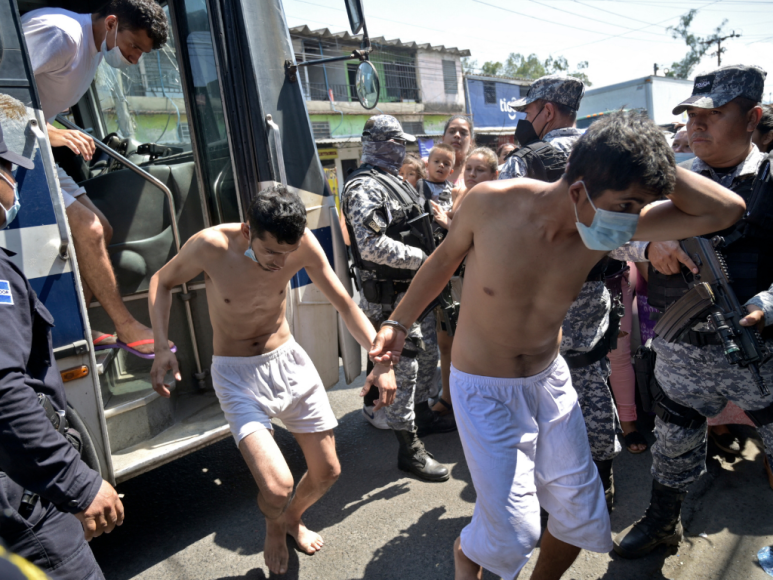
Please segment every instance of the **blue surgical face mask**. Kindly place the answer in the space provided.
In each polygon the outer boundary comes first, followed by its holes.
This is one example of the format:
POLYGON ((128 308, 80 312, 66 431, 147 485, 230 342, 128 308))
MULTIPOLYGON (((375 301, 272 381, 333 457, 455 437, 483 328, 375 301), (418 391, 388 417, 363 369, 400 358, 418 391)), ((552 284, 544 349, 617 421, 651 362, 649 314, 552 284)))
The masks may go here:
POLYGON ((254 252, 251 246, 244 252, 245 256, 249 258, 253 261, 257 263, 258 263, 258 260, 257 260, 254 252))
POLYGON ((0 205, 3 209, 5 213, 5 222, 0 226, 0 230, 7 228, 16 217, 20 208, 20 203, 17 185, 10 180, 0 171, 0 177, 12 187, 14 191, 14 202, 10 209, 6 209, 1 203, 0 205))
POLYGON ((123 54, 118 46, 117 39, 118 26, 116 21, 114 44, 114 48, 108 50, 107 47, 106 38, 104 39, 101 47, 101 51, 106 62, 112 67, 118 69, 123 69, 133 65, 123 54))
POLYGON ((616 212, 596 208, 589 195, 585 183, 581 181, 589 202, 596 212, 591 226, 587 226, 580 222, 575 203, 576 225, 582 240, 588 249, 601 251, 613 251, 631 240, 637 228, 639 215, 616 212))

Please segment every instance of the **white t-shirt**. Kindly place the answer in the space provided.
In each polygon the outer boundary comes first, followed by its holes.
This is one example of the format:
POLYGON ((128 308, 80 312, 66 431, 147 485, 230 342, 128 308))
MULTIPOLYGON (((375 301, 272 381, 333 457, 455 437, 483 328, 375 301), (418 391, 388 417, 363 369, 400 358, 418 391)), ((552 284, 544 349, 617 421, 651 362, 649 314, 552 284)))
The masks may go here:
POLYGON ((95 45, 90 14, 80 14, 57 8, 44 8, 29 12, 22 17, 22 24, 33 70, 45 117, 49 122, 59 113, 76 104, 87 91, 95 76, 102 54, 95 45))

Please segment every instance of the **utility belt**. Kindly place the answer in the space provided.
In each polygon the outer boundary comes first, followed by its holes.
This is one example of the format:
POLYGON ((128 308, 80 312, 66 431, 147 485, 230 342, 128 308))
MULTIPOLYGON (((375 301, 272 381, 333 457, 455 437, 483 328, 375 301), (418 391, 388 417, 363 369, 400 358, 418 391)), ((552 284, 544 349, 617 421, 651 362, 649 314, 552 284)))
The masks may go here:
POLYGON ((617 342, 620 330, 620 325, 624 312, 624 306, 621 299, 623 297, 614 291, 609 294, 611 294, 612 306, 610 310, 608 329, 596 345, 590 350, 586 352, 571 350, 565 352, 562 355, 570 369, 575 369, 589 366, 603 359, 611 351, 617 349, 617 342))
MULTIPOLYGON (((663 422, 673 424, 684 428, 695 429, 700 427, 706 422, 706 418, 694 409, 680 404, 674 401, 667 396, 655 378, 656 355, 651 346, 652 338, 646 344, 641 345, 633 357, 633 362, 637 385, 645 412, 654 412, 663 422)), ((757 427, 773 423, 773 403, 765 408, 751 411, 745 410, 746 414, 757 427)))
MULTIPOLYGON (((76 450, 80 454, 82 454, 83 448, 83 442, 80 433, 70 427, 70 424, 66 417, 66 411, 56 410, 47 394, 37 393, 38 401, 52 425, 76 450)), ((39 495, 26 489, 23 493, 19 509, 19 514, 26 518, 31 514, 39 500, 39 495)))
POLYGON ((368 302, 375 304, 381 304, 383 312, 388 313, 392 312, 398 295, 407 291, 411 281, 376 280, 372 279, 362 281, 362 291, 363 295, 368 302))

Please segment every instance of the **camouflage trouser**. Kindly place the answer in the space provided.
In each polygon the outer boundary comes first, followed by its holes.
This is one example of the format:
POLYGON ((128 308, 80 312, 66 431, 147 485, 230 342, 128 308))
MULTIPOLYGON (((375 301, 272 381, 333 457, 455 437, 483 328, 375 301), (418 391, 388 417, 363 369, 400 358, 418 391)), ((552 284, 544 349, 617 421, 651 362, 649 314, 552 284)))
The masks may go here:
MULTIPOLYGON (((395 430, 412 430, 414 426, 414 404, 426 402, 432 393, 436 392, 437 370, 439 355, 436 331, 436 319, 433 311, 420 324, 416 323, 410 327, 409 337, 423 342, 424 349, 419 348, 416 358, 401 357, 400 362, 394 367, 397 386, 397 391, 394 404, 385 408, 388 425, 395 430)), ((387 318, 383 316, 380 304, 369 303, 362 297, 360 307, 378 331, 381 322, 387 318)), ((397 304, 401 300, 404 294, 398 295, 397 304)))
MULTIPOLYGON (((678 403, 696 410, 706 417, 717 416, 730 400, 744 410, 759 410, 773 404, 773 393, 763 397, 752 381, 750 371, 727 363, 721 347, 717 345, 698 347, 682 343, 668 343, 656 337, 653 341, 653 347, 657 355, 655 371, 655 377, 663 390, 669 398, 678 403)), ((652 449, 653 458, 652 471, 653 478, 664 485, 684 491, 705 472, 706 445, 707 428, 705 424, 694 430, 664 422, 657 417, 655 425, 656 441, 652 449)), ((758 429, 766 447, 769 461, 773 464, 773 423, 758 429)), ((760 369, 768 388, 773 392, 773 363, 769 362, 760 369)))
POLYGON ((599 461, 610 460, 617 456, 622 449, 617 437, 621 430, 615 404, 607 381, 610 374, 610 364, 606 357, 588 366, 570 370, 573 386, 576 391, 585 422, 593 461, 599 461))

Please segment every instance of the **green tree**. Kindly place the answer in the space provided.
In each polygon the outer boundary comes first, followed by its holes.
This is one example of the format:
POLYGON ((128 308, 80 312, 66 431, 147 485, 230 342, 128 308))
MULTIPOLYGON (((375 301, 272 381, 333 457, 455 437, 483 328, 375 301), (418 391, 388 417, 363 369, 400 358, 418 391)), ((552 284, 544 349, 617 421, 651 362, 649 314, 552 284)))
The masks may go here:
POLYGON ((462 57, 461 62, 462 72, 465 74, 473 74, 477 71, 478 67, 477 60, 474 60, 469 57, 462 57))
POLYGON ((578 63, 576 67, 572 70, 566 58, 562 56, 555 57, 551 56, 542 61, 535 53, 525 56, 519 53, 511 53, 504 62, 487 61, 482 67, 482 72, 489 75, 532 79, 536 79, 549 74, 562 73, 579 79, 587 86, 593 86, 585 72, 588 67, 588 61, 583 61, 578 63))
POLYGON ((725 18, 710 36, 704 37, 699 37, 692 33, 690 29, 695 16, 699 10, 692 8, 689 12, 681 16, 679 24, 668 28, 673 38, 677 39, 682 38, 685 42, 689 49, 686 55, 679 61, 672 64, 670 70, 665 76, 684 79, 688 78, 701 59, 708 51, 716 40, 721 37, 724 27, 729 22, 725 18))

